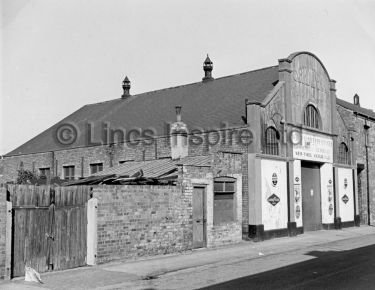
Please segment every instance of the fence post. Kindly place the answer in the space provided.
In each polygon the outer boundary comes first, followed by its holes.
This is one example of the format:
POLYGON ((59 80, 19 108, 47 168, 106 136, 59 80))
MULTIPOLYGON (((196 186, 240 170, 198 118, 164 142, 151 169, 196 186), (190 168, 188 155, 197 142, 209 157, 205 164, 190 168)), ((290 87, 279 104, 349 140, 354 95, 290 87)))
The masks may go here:
POLYGON ((6 187, 1 187, 0 190, 0 279, 10 279, 11 271, 11 255, 12 221, 12 204, 10 201, 10 197, 6 187))
POLYGON ((97 249, 97 213, 98 201, 96 198, 92 198, 88 200, 87 207, 87 265, 96 265, 97 249))
POLYGON ((11 278, 11 267, 12 247, 12 221, 13 223, 12 214, 12 202, 8 201, 7 202, 7 209, 6 230, 6 247, 5 254, 6 252, 5 263, 5 272, 4 279, 8 279, 7 280, 11 278))

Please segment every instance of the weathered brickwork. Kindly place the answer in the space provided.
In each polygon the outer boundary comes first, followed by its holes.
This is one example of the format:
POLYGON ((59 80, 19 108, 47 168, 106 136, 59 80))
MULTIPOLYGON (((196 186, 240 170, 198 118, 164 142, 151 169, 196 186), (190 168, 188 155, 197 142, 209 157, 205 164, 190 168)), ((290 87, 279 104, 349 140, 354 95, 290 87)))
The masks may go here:
POLYGON ((119 259, 177 252, 191 249, 192 245, 191 195, 184 191, 181 186, 170 186, 129 185, 125 186, 106 186, 94 188, 94 195, 98 200, 98 239, 97 258, 98 263, 119 259))
MULTIPOLYGON (((52 174, 64 179, 63 166, 75 165, 75 179, 89 176, 91 174, 90 169, 90 164, 95 163, 103 163, 103 169, 118 165, 121 161, 133 161, 152 160, 158 158, 167 158, 171 156, 170 138, 166 137, 155 138, 153 144, 147 145, 148 142, 141 142, 137 145, 125 144, 118 144, 78 148, 45 153, 14 156, 4 158, 4 174, 0 182, 12 181, 14 182, 17 176, 17 170, 23 161, 23 169, 33 170, 38 173, 39 168, 51 168, 52 174)), ((248 230, 248 188, 247 165, 247 157, 248 147, 245 142, 240 141, 239 137, 240 131, 247 127, 240 127, 221 131, 217 134, 213 133, 203 134, 196 135, 201 139, 196 138, 191 140, 189 144, 189 156, 207 155, 221 151, 240 154, 242 159, 243 177, 242 181, 243 203, 243 230, 245 236, 248 230), (219 142, 216 138, 220 138, 219 142)))
POLYGON ((358 192, 359 212, 362 225, 368 223, 368 194, 370 197, 370 223, 375 224, 375 148, 373 144, 375 144, 375 122, 370 119, 366 120, 364 117, 354 114, 352 111, 340 106, 337 106, 338 111, 346 126, 353 129, 352 136, 351 146, 353 153, 353 165, 359 165, 364 166, 363 170, 359 172, 357 176, 359 180, 360 188, 358 192), (368 168, 367 170, 366 153, 366 147, 368 151, 368 168), (367 172, 371 183, 367 184, 367 172), (368 141, 366 146, 366 134, 368 134, 368 141), (369 127, 366 133, 365 124, 369 127))
POLYGON ((216 225, 207 229, 208 243, 209 244, 213 246, 223 246, 229 244, 231 244, 242 241, 242 229, 241 225, 237 222, 232 222, 234 223, 229 223, 220 225, 216 225))
POLYGON ((51 151, 46 153, 42 153, 7 157, 3 161, 3 175, 0 179, 0 183, 8 181, 15 181, 17 177, 17 170, 23 165, 24 169, 32 170, 36 170, 39 168, 52 167, 52 155, 51 151))
POLYGON ((243 217, 242 213, 243 209, 242 170, 242 155, 225 153, 221 153, 213 156, 214 160, 213 168, 207 167, 184 166, 182 172, 182 177, 185 194, 192 194, 194 189, 195 184, 206 186, 206 229, 207 247, 213 247, 236 243, 242 240, 243 217), (235 213, 236 211, 235 221, 228 223, 216 225, 213 223, 214 201, 213 181, 215 177, 219 177, 221 176, 228 176, 233 177, 237 180, 236 187, 236 192, 234 198, 236 206, 235 213))

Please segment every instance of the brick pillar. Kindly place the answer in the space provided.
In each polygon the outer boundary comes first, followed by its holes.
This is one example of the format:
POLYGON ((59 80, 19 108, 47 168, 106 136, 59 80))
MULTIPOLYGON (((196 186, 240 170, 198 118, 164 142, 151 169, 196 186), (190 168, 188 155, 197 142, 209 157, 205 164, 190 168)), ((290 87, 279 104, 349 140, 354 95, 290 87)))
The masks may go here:
POLYGON ((249 225, 248 236, 256 241, 262 241, 264 238, 264 226, 262 223, 262 199, 261 176, 261 158, 256 158, 255 154, 249 154, 248 157, 248 180, 249 198, 248 202, 249 206, 249 225))
POLYGON ((95 198, 90 198, 92 199, 88 200, 87 207, 87 265, 96 265, 97 251, 97 216, 98 200, 95 198))

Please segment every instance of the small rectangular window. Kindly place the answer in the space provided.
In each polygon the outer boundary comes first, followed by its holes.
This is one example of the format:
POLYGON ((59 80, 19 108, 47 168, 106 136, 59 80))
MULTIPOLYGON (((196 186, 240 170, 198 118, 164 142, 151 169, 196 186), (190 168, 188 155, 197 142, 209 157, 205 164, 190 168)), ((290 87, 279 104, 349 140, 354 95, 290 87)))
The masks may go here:
POLYGON ((42 177, 43 176, 49 177, 50 175, 50 168, 39 168, 39 173, 42 177))
POLYGON ((223 192, 224 190, 224 182, 214 182, 214 192, 223 192))
POLYGON ((74 180, 75 176, 75 166, 73 165, 69 166, 63 166, 64 175, 64 179, 69 180, 74 180))
POLYGON ((231 222, 235 221, 235 181, 215 181, 214 184, 214 225, 231 222))
POLYGON ((95 164, 90 164, 90 170, 91 174, 94 174, 103 170, 103 163, 93 163, 95 164))

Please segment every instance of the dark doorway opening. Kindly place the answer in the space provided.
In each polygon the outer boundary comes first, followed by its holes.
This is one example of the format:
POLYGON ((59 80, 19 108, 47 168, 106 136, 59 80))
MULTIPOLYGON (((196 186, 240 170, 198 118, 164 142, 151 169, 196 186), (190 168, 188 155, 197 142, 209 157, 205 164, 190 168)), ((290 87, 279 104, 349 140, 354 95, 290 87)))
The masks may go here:
POLYGON ((358 163, 357 166, 357 186, 358 202, 358 206, 359 212, 355 214, 357 214, 359 218, 358 222, 358 226, 360 224, 360 220, 366 220, 366 216, 364 216, 362 210, 361 210, 363 207, 363 190, 362 185, 365 172, 364 171, 365 166, 362 164, 358 163))
POLYGON ((314 231, 322 229, 321 210, 321 195, 320 172, 320 163, 301 161, 301 170, 302 192, 302 201, 303 223, 304 231, 314 231))

